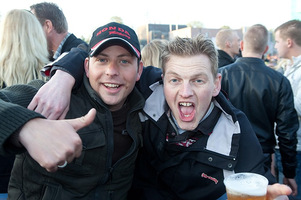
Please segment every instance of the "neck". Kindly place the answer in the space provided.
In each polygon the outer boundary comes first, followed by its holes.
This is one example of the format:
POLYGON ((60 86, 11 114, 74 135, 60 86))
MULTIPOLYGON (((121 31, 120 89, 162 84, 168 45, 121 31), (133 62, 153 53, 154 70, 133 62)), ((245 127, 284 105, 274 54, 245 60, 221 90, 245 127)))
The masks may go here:
POLYGON ((292 50, 289 57, 292 63, 293 63, 293 57, 297 57, 301 55, 301 47, 297 46, 299 47, 297 47, 293 49, 292 50))
POLYGON ((247 57, 260 58, 261 59, 263 54, 253 53, 255 52, 250 52, 242 51, 242 57, 247 57))
POLYGON ((56 52, 56 51, 58 48, 63 39, 65 38, 68 33, 69 32, 64 32, 66 33, 57 34, 56 33, 52 39, 52 51, 55 52, 56 52))

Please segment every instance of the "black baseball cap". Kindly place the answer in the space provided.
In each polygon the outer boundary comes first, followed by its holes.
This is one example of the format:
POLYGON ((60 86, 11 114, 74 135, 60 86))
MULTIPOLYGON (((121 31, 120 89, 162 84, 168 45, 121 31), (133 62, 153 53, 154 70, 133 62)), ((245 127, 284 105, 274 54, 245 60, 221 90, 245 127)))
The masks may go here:
POLYGON ((141 59, 140 44, 138 38, 134 30, 126 25, 114 22, 112 22, 98 28, 94 31, 91 39, 89 44, 90 50, 89 54, 91 57, 95 55, 96 52, 98 52, 106 47, 107 47, 114 44, 123 46, 127 47, 127 49, 131 50, 138 59, 141 59))

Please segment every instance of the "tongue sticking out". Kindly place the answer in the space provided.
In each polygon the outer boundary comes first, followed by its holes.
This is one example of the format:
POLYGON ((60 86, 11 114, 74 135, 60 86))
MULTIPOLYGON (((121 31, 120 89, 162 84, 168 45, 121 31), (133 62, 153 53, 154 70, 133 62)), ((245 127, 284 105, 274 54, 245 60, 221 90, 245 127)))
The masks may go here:
POLYGON ((184 121, 188 121, 193 119, 194 115, 194 106, 180 106, 181 119, 184 121))
POLYGON ((193 106, 180 106, 180 108, 181 112, 185 115, 190 115, 193 111, 193 106))

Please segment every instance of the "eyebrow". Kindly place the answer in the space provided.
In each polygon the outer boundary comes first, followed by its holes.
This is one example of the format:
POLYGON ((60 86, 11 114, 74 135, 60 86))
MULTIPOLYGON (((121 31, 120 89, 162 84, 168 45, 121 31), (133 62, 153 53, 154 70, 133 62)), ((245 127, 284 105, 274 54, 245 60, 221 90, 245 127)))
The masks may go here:
MULTIPOLYGON (((203 76, 208 77, 208 75, 204 73, 200 72, 202 73, 195 74, 192 76, 193 78, 203 76)), ((166 72, 168 73, 164 73, 166 74, 178 76, 180 76, 180 74, 175 72, 166 72)))
MULTIPOLYGON (((128 53, 124 53, 117 56, 118 57, 133 57, 133 56, 129 51, 128 53)), ((100 53, 95 57, 102 56, 109 57, 109 54, 107 54, 100 52, 102 53, 100 53)))

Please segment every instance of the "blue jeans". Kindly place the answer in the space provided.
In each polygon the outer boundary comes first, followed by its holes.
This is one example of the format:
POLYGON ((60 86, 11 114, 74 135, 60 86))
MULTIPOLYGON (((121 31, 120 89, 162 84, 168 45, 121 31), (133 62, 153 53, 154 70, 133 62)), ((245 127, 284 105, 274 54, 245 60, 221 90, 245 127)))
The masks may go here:
POLYGON ((7 200, 8 194, 6 193, 0 193, 0 200, 7 200))
MULTIPOLYGON (((290 199, 299 200, 301 200, 301 151, 297 151, 297 166, 295 179, 298 187, 298 195, 295 197, 290 197, 290 199)), ((279 183, 283 183, 283 179, 284 175, 283 174, 283 170, 281 160, 281 156, 279 150, 276 150, 275 154, 275 158, 276 166, 278 170, 278 181, 279 183)))

